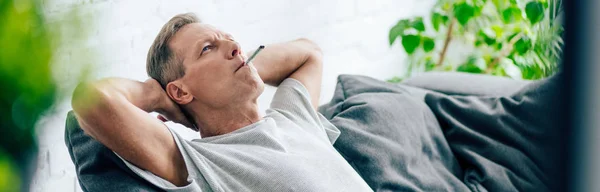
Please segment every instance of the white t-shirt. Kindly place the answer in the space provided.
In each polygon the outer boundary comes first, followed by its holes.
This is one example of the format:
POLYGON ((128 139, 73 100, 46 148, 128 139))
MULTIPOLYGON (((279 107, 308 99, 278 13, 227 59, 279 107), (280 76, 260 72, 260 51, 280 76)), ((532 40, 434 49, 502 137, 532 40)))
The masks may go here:
POLYGON ((170 130, 184 158, 189 175, 188 180, 191 184, 181 187, 177 187, 169 182, 124 160, 128 167, 143 178, 162 189, 169 191, 224 191, 228 192, 249 191, 300 191, 304 192, 315 191, 373 191, 368 185, 340 154, 336 151, 332 145, 341 132, 320 114, 312 108, 308 91, 301 83, 294 79, 288 78, 281 83, 263 120, 226 134, 189 141, 184 139, 175 132, 170 130))

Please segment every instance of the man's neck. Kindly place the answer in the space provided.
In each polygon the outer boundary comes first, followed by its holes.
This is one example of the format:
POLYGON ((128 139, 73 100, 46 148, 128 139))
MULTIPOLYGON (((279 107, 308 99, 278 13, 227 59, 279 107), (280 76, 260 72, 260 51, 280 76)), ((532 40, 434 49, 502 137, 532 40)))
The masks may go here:
POLYGON ((257 103, 256 101, 243 104, 238 104, 234 106, 225 108, 218 109, 203 107, 196 107, 191 109, 192 113, 191 115, 195 124, 199 129, 202 137, 210 137, 229 133, 251 124, 259 121, 263 118, 260 116, 257 103))

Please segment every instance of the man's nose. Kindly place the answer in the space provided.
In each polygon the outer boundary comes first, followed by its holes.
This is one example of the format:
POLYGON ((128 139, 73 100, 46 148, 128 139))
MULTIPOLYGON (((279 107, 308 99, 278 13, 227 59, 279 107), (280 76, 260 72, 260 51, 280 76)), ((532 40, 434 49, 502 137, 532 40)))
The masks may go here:
POLYGON ((240 53, 241 55, 241 49, 240 45, 236 42, 234 41, 230 41, 230 46, 231 48, 226 53, 226 58, 228 59, 232 59, 236 58, 240 53))

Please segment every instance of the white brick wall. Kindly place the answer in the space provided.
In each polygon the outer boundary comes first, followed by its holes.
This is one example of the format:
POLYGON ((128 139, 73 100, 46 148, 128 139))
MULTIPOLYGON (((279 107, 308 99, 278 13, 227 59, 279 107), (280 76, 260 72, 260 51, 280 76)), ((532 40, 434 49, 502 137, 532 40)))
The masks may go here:
MULTIPOLYGON (((51 21, 59 21, 69 19, 59 16, 79 6, 78 10, 84 17, 82 27, 89 31, 90 37, 80 46, 59 49, 55 59, 57 66, 55 70, 56 78, 64 87, 71 87, 76 75, 72 72, 82 61, 81 55, 92 53, 96 53, 95 57, 83 58, 83 62, 94 61, 93 78, 116 76, 142 80, 146 80, 145 65, 146 52, 159 29, 173 15, 184 12, 195 12, 205 21, 233 34, 245 50, 253 49, 259 45, 305 37, 312 39, 320 45, 324 53, 324 74, 322 90, 321 103, 326 103, 331 99, 337 74, 362 74, 384 80, 404 72, 405 53, 398 45, 393 48, 388 47, 387 33, 390 27, 400 18, 426 14, 435 0, 262 0, 244 1, 222 0, 45 0, 43 3, 45 12, 49 15, 51 21)), ((66 113, 70 108, 70 96, 72 90, 64 88, 62 94, 67 97, 39 123, 38 132, 40 151, 38 167, 30 191, 80 191, 73 165, 69 157, 63 138, 66 113)), ((268 87, 259 99, 260 109, 266 109, 275 89, 268 87)), ((71 34, 67 34, 64 39, 68 41, 71 34)), ((182 131, 185 135, 193 132, 182 131)))

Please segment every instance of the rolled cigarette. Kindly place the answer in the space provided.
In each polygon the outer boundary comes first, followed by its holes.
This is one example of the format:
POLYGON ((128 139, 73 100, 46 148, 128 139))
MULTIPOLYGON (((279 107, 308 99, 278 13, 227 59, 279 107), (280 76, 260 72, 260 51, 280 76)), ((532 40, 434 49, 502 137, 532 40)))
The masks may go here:
POLYGON ((245 64, 249 64, 262 49, 264 49, 265 46, 264 45, 260 45, 258 49, 246 60, 245 64))

